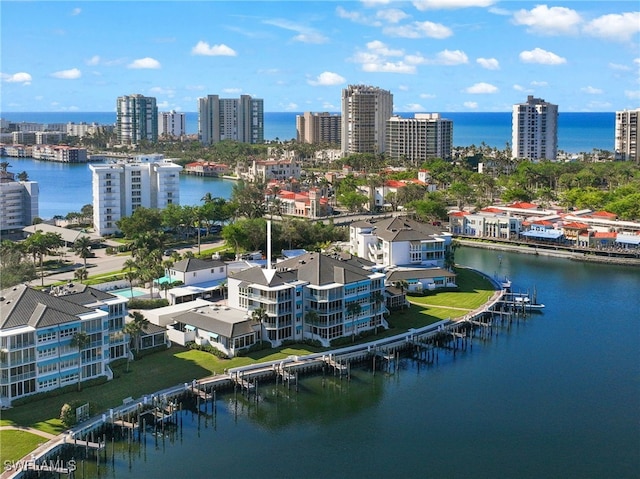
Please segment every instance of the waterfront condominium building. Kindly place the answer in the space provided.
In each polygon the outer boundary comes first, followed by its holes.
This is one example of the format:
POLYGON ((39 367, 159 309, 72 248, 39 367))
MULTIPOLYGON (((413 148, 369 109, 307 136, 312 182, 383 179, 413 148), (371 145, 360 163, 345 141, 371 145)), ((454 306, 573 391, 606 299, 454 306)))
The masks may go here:
POLYGON ((177 138, 181 137, 186 134, 186 114, 182 112, 177 112, 173 110, 168 112, 160 112, 158 115, 158 136, 165 136, 177 138))
POLYGON ((342 121, 341 144, 343 154, 364 153, 382 153, 386 151, 386 121, 393 116, 393 95, 388 91, 375 87, 363 85, 350 85, 342 91, 342 121))
POLYGON ((129 161, 120 161, 104 164, 91 164, 90 168, 92 172, 93 214, 94 227, 97 234, 102 235, 109 235, 118 231, 116 222, 123 217, 130 216, 136 208, 140 207, 161 209, 172 203, 179 204, 179 175, 182 167, 176 164, 170 159, 164 159, 162 155, 140 155, 129 161))
POLYGON ((108 365, 111 361, 128 357, 128 337, 122 332, 127 314, 127 298, 107 293, 81 284, 53 287, 49 293, 21 284, 0 291, 2 305, 0 315, 0 407, 10 407, 13 400, 33 394, 51 390, 102 376, 112 379, 113 374, 108 365), (86 333, 89 341, 80 348, 72 343, 78 332, 86 333))
POLYGON ((513 105, 512 118, 512 157, 536 161, 545 159, 555 161, 557 154, 557 128, 558 106, 529 95, 526 103, 522 103, 513 105))
POLYGON ((152 142, 157 142, 158 136, 158 110, 156 104, 156 98, 152 97, 147 97, 137 94, 118 97, 116 109, 117 114, 116 123, 116 131, 118 143, 124 145, 136 145, 142 140, 146 140, 152 142))
POLYGON ((225 140, 232 140, 244 143, 256 144, 264 142, 264 112, 262 99, 255 99, 248 95, 241 95, 239 99, 230 99, 220 98, 217 94, 199 98, 198 111, 199 115, 198 124, 199 139, 202 144, 209 145, 225 140))
POLYGON ((615 148, 616 158, 621 160, 628 161, 640 162, 640 157, 638 153, 638 129, 640 114, 640 108, 633 110, 616 111, 615 134, 615 148))
POLYGON ((327 112, 318 113, 308 112, 304 112, 304 114, 296 116, 297 141, 312 144, 326 143, 331 144, 340 144, 341 140, 341 115, 337 114, 331 114, 327 112))
POLYGON ((388 327, 384 315, 387 311, 384 305, 385 275, 371 262, 349 255, 334 257, 314 252, 288 259, 276 264, 276 269, 250 268, 228 275, 228 303, 230 307, 246 311, 250 315, 257 310, 265 314, 260 323, 262 338, 267 340, 275 347, 282 345, 283 341, 308 339, 320 341, 327 348, 331 340, 341 337, 349 337, 381 326, 388 327))
POLYGON ((15 180, 15 174, 2 169, 0 172, 0 237, 4 237, 9 234, 21 232, 22 228, 31 225, 36 217, 38 217, 38 210, 39 186, 37 182, 27 180, 25 181, 15 180))
POLYGON ((430 114, 415 114, 413 118, 403 118, 395 115, 387 121, 386 130, 386 154, 395 160, 404 158, 418 165, 430 158, 451 159, 453 136, 453 121, 441 118, 438 113, 430 114))

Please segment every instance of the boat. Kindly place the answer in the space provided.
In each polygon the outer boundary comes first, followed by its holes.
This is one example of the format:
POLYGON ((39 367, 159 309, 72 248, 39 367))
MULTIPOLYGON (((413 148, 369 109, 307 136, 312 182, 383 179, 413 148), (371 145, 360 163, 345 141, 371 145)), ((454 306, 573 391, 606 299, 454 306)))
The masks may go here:
POLYGON ((532 301, 528 296, 524 295, 515 295, 513 299, 515 304, 517 308, 523 308, 527 310, 541 310, 545 308, 545 305, 537 302, 536 300, 532 301))

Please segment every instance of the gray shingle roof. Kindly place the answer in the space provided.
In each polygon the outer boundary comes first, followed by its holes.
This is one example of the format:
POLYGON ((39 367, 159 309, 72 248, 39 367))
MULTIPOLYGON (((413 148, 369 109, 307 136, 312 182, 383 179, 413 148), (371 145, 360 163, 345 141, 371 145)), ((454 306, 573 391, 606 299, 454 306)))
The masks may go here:
POLYGON ((335 283, 344 284, 360 281, 367 279, 371 273, 363 269, 357 262, 350 259, 346 260, 342 260, 318 253, 312 252, 298 257, 283 261, 277 264, 279 270, 285 270, 289 268, 297 272, 297 279, 308 282, 313 285, 318 286, 335 283))
POLYGON ((180 272, 188 272, 199 271, 214 268, 222 266, 226 266, 224 262, 216 260, 204 260, 196 258, 186 258, 175 263, 170 269, 180 272))
POLYGON ((429 239, 442 234, 442 230, 427 224, 423 223, 404 217, 398 217, 382 220, 375 223, 375 234, 379 237, 387 241, 405 241, 429 239))
POLYGON ((246 334, 253 333, 250 320, 234 323, 223 321, 209 315, 191 311, 186 312, 175 316, 172 318, 178 322, 192 326, 204 331, 210 332, 224 337, 231 338, 246 334))
POLYGON ((296 276, 295 272, 283 271, 272 272, 271 274, 267 274, 265 270, 259 266, 258 266, 230 274, 231 277, 252 284, 259 284, 265 286, 276 286, 292 282, 296 280, 296 276))
POLYGON ((7 329, 25 326, 30 326, 38 328, 77 321, 79 315, 88 313, 94 310, 68 300, 63 297, 57 297, 23 285, 18 285, 1 291, 0 292, 0 329, 7 329))

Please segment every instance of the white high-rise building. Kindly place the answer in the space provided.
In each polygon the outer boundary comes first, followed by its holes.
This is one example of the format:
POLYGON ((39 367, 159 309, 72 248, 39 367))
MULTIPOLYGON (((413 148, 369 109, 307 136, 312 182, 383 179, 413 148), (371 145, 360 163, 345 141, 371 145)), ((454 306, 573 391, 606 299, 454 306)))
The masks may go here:
POLYGON ((39 186, 37 182, 33 181, 20 181, 15 179, 15 174, 2 170, 0 172, 0 236, 19 232, 24 227, 32 225, 35 218, 38 217, 38 210, 39 186))
POLYGON ((453 136, 453 121, 441 118, 439 113, 414 114, 414 118, 405 118, 394 116, 388 120, 386 128, 387 132, 386 153, 389 157, 396 159, 404 158, 415 163, 420 164, 430 158, 450 159, 452 154, 453 136))
POLYGON ((179 138, 186 134, 186 114, 182 112, 177 112, 173 110, 168 112, 160 112, 158 115, 158 135, 160 136, 165 135, 171 137, 179 138))
POLYGON ((147 97, 137 94, 118 97, 117 102, 117 107, 116 130, 118 143, 126 145, 136 145, 142 140, 146 140, 152 142, 157 142, 158 138, 158 110, 156 104, 156 98, 152 97, 147 97))
POLYGON ((350 85, 342 91, 342 123, 341 142, 343 154, 364 153, 382 153, 386 151, 386 121, 393 116, 393 95, 388 91, 375 87, 363 85, 350 85))
POLYGON ((629 161, 640 162, 640 156, 638 153, 638 127, 640 116, 640 108, 633 110, 616 111, 615 134, 615 148, 616 158, 625 161, 629 161))
POLYGON ((557 128, 558 106, 529 95, 526 103, 522 103, 513 105, 512 120, 512 157, 536 161, 545 159, 555 161, 557 154, 557 128))
POLYGON ((198 129, 200 142, 205 145, 210 145, 225 140, 232 140, 244 143, 257 144, 264 142, 264 111, 262 99, 255 99, 248 95, 241 95, 239 99, 227 99, 221 98, 217 95, 210 95, 199 99, 198 105, 199 119, 198 129))
POLYGON ((116 222, 123 217, 130 216, 136 208, 140 207, 161 209, 172 203, 179 204, 179 175, 182 167, 176 164, 170 159, 164 159, 162 154, 156 155, 140 155, 135 157, 133 161, 120 161, 112 163, 90 165, 92 176, 94 227, 97 234, 102 235, 109 235, 118 231, 116 222))

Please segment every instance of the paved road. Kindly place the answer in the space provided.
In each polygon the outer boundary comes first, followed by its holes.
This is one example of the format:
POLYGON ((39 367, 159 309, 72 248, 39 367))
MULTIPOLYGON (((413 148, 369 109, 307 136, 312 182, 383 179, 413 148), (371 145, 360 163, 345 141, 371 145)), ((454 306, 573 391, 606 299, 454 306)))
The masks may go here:
MULTIPOLYGON (((87 259, 87 268, 90 276, 112 272, 121 272, 125 261, 131 257, 128 255, 121 256, 107 255, 105 248, 94 250, 96 257, 87 259)), ((62 281, 74 281, 74 270, 82 267, 84 264, 84 260, 71 251, 67 251, 63 259, 76 263, 73 270, 54 274, 44 277, 44 285, 47 286, 62 281)), ((223 245, 225 241, 220 240, 213 242, 201 243, 201 251, 223 245)), ((180 254, 190 251, 196 254, 198 250, 197 245, 185 247, 173 248, 180 254)), ((39 277, 28 283, 35 287, 43 285, 39 277)), ((57 259, 52 257, 47 259, 57 259)))

